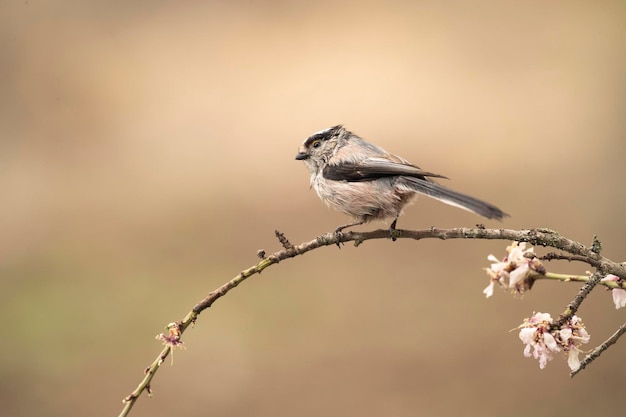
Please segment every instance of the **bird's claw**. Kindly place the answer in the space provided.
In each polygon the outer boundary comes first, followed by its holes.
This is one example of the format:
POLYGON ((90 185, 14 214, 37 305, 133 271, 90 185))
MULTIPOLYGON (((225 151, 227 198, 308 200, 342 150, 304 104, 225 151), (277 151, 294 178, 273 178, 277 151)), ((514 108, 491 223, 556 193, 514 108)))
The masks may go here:
POLYGON ((334 236, 336 240, 336 243, 337 247, 341 249, 341 245, 343 244, 342 240, 344 235, 342 231, 344 227, 340 227, 334 232, 334 236))
POLYGON ((389 231, 391 239, 395 242, 400 235, 400 232, 396 229, 397 219, 395 219, 390 226, 389 231))

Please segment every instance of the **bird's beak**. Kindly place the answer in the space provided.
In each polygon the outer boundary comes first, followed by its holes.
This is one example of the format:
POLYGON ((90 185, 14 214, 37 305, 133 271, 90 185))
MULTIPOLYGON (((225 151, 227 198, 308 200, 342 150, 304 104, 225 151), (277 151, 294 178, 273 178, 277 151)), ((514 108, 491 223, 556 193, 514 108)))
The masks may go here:
POLYGON ((309 158, 309 154, 303 152, 299 152, 296 156, 295 159, 298 160, 305 160, 309 158))

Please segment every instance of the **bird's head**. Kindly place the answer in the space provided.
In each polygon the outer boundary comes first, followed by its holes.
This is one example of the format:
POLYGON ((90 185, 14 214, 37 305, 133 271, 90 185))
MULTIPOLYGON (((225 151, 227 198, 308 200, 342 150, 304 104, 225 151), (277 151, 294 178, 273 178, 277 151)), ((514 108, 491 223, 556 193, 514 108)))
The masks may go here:
POLYGON ((325 166, 335 151, 338 144, 342 142, 350 133, 341 125, 337 125, 315 133, 306 139, 301 145, 296 156, 295 160, 303 160, 313 175, 325 166))

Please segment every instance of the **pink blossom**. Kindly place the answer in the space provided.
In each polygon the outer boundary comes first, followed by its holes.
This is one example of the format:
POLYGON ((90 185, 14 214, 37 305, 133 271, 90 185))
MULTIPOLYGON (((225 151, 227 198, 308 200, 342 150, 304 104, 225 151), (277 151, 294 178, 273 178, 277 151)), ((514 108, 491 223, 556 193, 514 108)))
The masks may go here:
POLYGON ((524 350, 524 356, 528 357, 532 356, 539 361, 540 368, 544 369, 548 361, 552 360, 554 352, 560 351, 557 341, 549 331, 553 321, 549 313, 536 313, 530 318, 525 320, 520 331, 519 336, 522 341, 526 346, 524 350))
POLYGON ((568 353, 568 364, 571 370, 576 370, 580 365, 580 361, 578 357, 580 345, 589 341, 590 337, 579 317, 573 316, 560 328, 553 328, 553 320, 549 313, 535 313, 532 317, 525 319, 520 328, 519 338, 526 345, 523 352, 525 357, 533 357, 539 361, 540 368, 544 369, 548 361, 552 360, 553 354, 562 350, 568 353))
MULTIPOLYGON (((622 308, 626 306, 626 290, 619 288, 612 288, 611 291, 612 296, 616 309, 622 308)), ((609 274, 600 281, 612 281, 618 283, 622 281, 617 275, 609 274)))

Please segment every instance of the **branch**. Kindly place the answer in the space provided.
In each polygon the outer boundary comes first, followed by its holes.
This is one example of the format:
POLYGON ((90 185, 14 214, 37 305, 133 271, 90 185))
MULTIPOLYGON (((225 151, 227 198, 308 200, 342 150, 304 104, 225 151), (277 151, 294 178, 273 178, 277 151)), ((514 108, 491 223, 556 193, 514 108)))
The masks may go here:
MULTIPOLYGON (((276 235, 284 249, 265 257, 265 252, 261 250, 257 254, 263 258, 259 263, 243 271, 220 287, 211 292, 195 306, 182 320, 169 325, 170 336, 160 336, 166 345, 157 358, 145 371, 145 377, 133 392, 124 399, 124 407, 119 417, 126 416, 130 411, 143 391, 150 393, 150 383, 163 362, 174 348, 182 345, 181 336, 187 328, 195 322, 199 314, 248 278, 281 261, 295 257, 324 246, 338 245, 352 241, 356 247, 368 240, 377 239, 392 239, 391 233, 386 229, 362 232, 327 233, 312 240, 293 246, 282 233, 276 231, 276 235)), ((534 246, 549 246, 574 255, 576 260, 584 261, 606 274, 610 273, 626 279, 626 267, 601 256, 597 245, 592 245, 590 249, 578 242, 566 238, 554 231, 543 228, 523 230, 501 229, 488 229, 480 225, 475 228, 440 229, 433 227, 429 229, 417 230, 395 229, 393 237, 417 240, 433 238, 444 240, 451 239, 482 239, 527 242, 534 246)))
POLYGON ((566 255, 550 252, 545 255, 537 258, 540 260, 544 260, 548 261, 557 260, 578 261, 587 263, 595 267, 600 267, 593 260, 585 256, 579 255, 566 255))

